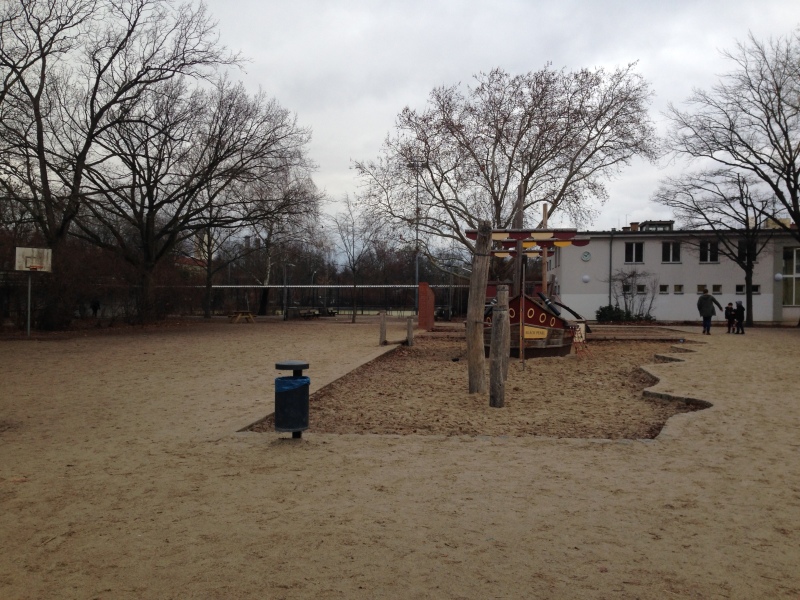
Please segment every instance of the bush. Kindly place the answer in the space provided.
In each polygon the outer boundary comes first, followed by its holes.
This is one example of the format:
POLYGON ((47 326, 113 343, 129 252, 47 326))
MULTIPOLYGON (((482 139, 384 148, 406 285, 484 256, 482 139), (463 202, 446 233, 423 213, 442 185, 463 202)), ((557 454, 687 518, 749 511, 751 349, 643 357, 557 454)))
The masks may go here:
POLYGON ((652 322, 656 320, 651 314, 634 315, 629 311, 624 310, 618 306, 607 305, 599 308, 596 312, 596 319, 599 323, 620 322, 643 322, 641 321, 652 322))
POLYGON ((606 322, 622 322, 628 320, 630 315, 623 310, 618 306, 607 305, 599 308, 596 312, 596 320, 601 323, 606 322))

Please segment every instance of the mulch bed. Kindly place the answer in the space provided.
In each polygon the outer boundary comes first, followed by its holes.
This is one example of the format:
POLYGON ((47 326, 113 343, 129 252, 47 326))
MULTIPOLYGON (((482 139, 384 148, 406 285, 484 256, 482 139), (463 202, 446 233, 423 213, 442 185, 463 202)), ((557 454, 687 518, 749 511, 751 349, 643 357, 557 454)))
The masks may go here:
MULTIPOLYGON (((642 398, 642 390, 654 384, 655 380, 641 369, 641 365, 658 362, 653 355, 670 353, 670 344, 656 341, 613 341, 591 342, 589 355, 528 359, 523 366, 516 358, 511 361, 504 408, 489 408, 487 395, 467 394, 466 344, 463 333, 450 332, 418 337, 414 347, 402 347, 363 366, 313 394, 310 399, 310 432, 335 433, 470 436, 536 436, 562 438, 649 439, 655 438, 671 415, 698 409, 680 402, 642 398)), ((250 427, 252 431, 274 431, 274 419, 270 416, 250 427)))

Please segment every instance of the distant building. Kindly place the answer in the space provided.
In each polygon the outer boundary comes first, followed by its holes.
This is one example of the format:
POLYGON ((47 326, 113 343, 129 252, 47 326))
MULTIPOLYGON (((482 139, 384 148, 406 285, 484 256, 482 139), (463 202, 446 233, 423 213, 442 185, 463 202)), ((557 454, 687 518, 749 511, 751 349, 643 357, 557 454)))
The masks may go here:
MULTIPOLYGON (((620 273, 636 272, 644 275, 634 281, 637 289, 626 289, 627 294, 651 294, 653 301, 650 314, 658 320, 671 321, 696 320, 698 316, 696 307, 697 297, 706 287, 724 307, 728 302, 745 301, 745 273, 737 264, 722 254, 714 232, 707 230, 673 230, 674 221, 643 221, 617 230, 580 232, 592 239, 587 247, 568 246, 559 248, 548 262, 553 288, 563 303, 592 321, 599 307, 618 304, 619 289, 615 292, 613 283, 620 273)), ((800 243, 785 230, 770 229, 771 240, 758 257, 753 276, 753 320, 758 322, 796 324, 800 318, 800 243)))

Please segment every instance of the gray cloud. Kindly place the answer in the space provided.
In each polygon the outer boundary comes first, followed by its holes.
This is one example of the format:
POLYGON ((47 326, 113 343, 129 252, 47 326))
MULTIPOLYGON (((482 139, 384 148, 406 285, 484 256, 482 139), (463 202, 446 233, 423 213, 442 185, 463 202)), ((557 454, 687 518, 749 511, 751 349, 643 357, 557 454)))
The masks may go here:
MULTIPOLYGON (((320 165, 315 179, 334 199, 357 189, 349 161, 374 157, 403 106, 422 107, 434 86, 470 83, 473 74, 499 66, 512 73, 537 70, 550 61, 556 68, 613 67, 638 60, 638 70, 654 87, 653 117, 663 132, 666 123, 660 113, 670 102, 681 103, 695 87, 710 87, 727 66, 718 53, 753 33, 760 39, 788 34, 800 24, 800 4, 796 0, 633 2, 576 0, 558 3, 517 0, 476 1, 471 0, 347 1, 296 0, 291 2, 273 2, 208 0, 206 4, 219 22, 222 42, 251 59, 242 78, 253 90, 260 86, 298 116, 300 123, 314 129, 311 156, 320 165)), ((668 212, 647 202, 661 177, 677 168, 635 163, 609 185, 611 197, 593 226, 599 228, 616 227, 626 219, 669 218, 668 212)))

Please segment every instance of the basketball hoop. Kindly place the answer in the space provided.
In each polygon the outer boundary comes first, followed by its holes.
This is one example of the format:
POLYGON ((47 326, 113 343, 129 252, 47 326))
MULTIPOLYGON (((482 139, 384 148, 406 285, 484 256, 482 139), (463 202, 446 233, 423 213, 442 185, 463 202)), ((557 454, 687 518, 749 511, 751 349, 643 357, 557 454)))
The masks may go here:
POLYGON ((30 265, 27 267, 29 271, 38 271, 43 269, 43 265, 30 265))

